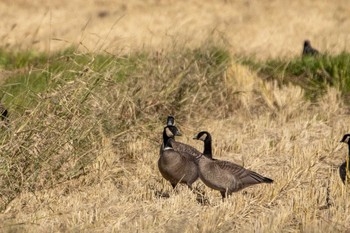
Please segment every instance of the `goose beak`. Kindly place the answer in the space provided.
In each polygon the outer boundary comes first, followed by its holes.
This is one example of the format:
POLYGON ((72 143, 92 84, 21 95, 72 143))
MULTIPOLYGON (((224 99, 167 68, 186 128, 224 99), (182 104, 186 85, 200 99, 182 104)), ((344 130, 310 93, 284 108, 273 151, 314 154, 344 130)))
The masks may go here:
POLYGON ((196 136, 195 136, 191 139, 198 140, 196 136))

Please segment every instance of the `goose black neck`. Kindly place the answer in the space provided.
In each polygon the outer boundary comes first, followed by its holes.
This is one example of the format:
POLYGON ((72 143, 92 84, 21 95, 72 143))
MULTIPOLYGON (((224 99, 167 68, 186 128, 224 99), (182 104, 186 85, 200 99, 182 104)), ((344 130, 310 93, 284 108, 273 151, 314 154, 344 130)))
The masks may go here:
POLYGON ((171 143, 167 143, 170 141, 168 140, 175 137, 171 137, 167 136, 166 132, 166 128, 164 128, 163 135, 163 143, 164 147, 171 147, 171 143))
POLYGON ((203 154, 208 157, 211 158, 212 158, 212 144, 211 135, 210 137, 209 133, 204 141, 204 150, 203 154))

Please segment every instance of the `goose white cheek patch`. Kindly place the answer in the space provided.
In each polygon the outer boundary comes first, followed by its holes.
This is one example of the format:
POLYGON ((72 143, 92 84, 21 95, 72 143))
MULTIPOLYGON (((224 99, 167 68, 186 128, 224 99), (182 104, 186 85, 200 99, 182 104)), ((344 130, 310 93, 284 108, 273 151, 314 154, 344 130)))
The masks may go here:
POLYGON ((173 137, 174 136, 170 129, 168 128, 167 127, 165 131, 167 136, 169 137, 173 137))
POLYGON ((172 118, 168 118, 167 123, 168 127, 169 125, 173 126, 174 124, 174 119, 172 118))
POLYGON ((198 139, 204 141, 206 139, 207 135, 205 134, 204 134, 198 139))
POLYGON ((345 143, 349 143, 349 141, 350 137, 347 137, 345 141, 345 143))

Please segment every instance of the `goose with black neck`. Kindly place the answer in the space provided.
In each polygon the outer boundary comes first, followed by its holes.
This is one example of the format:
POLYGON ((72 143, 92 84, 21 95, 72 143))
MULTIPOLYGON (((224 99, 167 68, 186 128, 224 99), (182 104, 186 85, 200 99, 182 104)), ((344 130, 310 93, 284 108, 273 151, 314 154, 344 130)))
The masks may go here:
POLYGON ((163 143, 164 147, 160 152, 160 156, 158 162, 158 167, 160 172, 164 178, 170 182, 174 189, 178 183, 183 183, 187 185, 192 190, 192 184, 197 180, 199 176, 198 171, 198 167, 196 163, 196 158, 190 154, 183 152, 181 153, 173 148, 173 144, 175 141, 175 136, 181 136, 181 134, 175 125, 167 125, 163 131, 163 143))
POLYGON ((229 196, 233 193, 243 189, 249 186, 262 183, 273 183, 272 179, 265 177, 253 171, 246 169, 241 166, 228 161, 213 159, 212 150, 212 138, 209 132, 205 131, 201 131, 193 138, 196 140, 200 140, 204 142, 204 149, 203 154, 197 156, 198 161, 199 175, 200 178, 203 182, 205 184, 212 189, 220 191, 223 199, 229 196))

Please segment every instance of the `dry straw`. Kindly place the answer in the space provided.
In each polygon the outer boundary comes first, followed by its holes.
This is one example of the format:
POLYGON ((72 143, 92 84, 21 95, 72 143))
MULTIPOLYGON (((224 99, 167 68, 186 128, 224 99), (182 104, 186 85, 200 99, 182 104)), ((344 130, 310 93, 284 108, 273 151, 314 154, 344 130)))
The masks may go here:
POLYGON ((219 65, 212 64, 218 58, 211 53, 190 51, 173 55, 154 55, 139 60, 128 78, 121 81, 115 76, 121 71, 115 60, 110 60, 109 68, 101 72, 92 66, 82 67, 72 81, 67 81, 59 74, 53 77, 59 84, 46 93, 34 96, 37 102, 34 108, 21 115, 11 118, 11 129, 1 133, 0 182, 1 231, 47 232, 52 231, 113 232, 225 232, 229 231, 252 232, 320 232, 345 232, 349 227, 347 187, 342 185, 336 170, 348 151, 337 142, 348 129, 349 120, 337 90, 330 88, 320 100, 312 104, 303 98, 303 92, 299 87, 291 85, 279 86, 273 82, 261 81, 254 72, 234 62, 224 62, 219 65), (178 139, 201 150, 202 145, 191 140, 195 132, 206 129, 213 134, 213 152, 216 158, 233 161, 274 179, 275 184, 255 186, 234 194, 223 203, 218 193, 208 188, 199 181, 193 185, 205 193, 206 206, 197 202, 197 195, 181 185, 176 192, 161 176, 157 167, 162 128, 168 113, 177 116, 177 125, 185 136, 178 139), (165 192, 169 193, 169 198, 158 197, 165 192))

